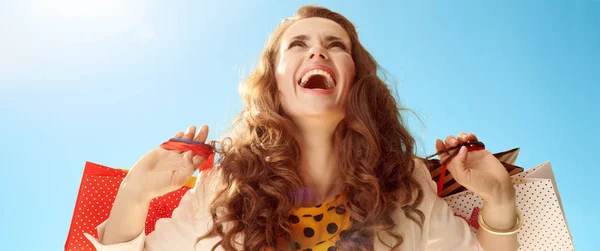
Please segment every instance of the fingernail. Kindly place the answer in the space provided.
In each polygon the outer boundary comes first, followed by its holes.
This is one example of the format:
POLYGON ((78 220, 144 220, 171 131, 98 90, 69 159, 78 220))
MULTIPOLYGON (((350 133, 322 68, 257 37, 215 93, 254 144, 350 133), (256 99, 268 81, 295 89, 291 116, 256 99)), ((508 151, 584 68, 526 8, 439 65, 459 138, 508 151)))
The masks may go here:
POLYGON ((459 154, 464 154, 466 150, 466 147, 464 146, 462 146, 459 151, 459 154))
POLYGON ((454 145, 454 143, 455 145, 457 141, 455 139, 451 139, 450 142, 450 144, 454 145))

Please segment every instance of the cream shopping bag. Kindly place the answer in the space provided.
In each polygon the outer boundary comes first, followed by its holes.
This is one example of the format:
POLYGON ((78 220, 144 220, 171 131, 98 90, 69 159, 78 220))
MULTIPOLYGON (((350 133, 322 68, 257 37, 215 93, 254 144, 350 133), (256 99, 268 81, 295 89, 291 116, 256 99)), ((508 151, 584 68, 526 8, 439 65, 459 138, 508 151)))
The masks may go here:
MULTIPOLYGON (((521 251, 575 250, 562 205, 550 162, 545 162, 537 166, 517 174, 511 176, 516 190, 517 203, 517 207, 522 211, 524 223, 522 228, 518 235, 520 247, 521 251)), ((466 191, 456 194, 444 197, 456 215, 465 219, 470 224, 472 232, 476 232, 479 227, 477 217, 480 209, 482 208, 483 202, 481 198, 470 191, 466 191)))

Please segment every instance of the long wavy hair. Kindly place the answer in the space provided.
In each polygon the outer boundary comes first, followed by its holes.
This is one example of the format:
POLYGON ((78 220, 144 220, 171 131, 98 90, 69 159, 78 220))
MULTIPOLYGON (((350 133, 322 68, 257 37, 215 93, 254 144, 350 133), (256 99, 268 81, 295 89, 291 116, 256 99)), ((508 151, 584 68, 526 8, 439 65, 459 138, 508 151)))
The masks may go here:
POLYGON ((335 245, 342 250, 372 250, 375 237, 380 230, 386 232, 398 241, 394 244, 385 243, 394 251, 404 242, 402 236, 391 232, 396 225, 392 216, 400 207, 405 215, 422 227, 425 215, 418 209, 423 197, 423 190, 413 176, 414 165, 413 157, 414 139, 403 125, 400 109, 389 88, 377 74, 379 67, 374 59, 359 41, 357 32, 353 24, 343 16, 324 8, 304 5, 294 16, 281 22, 269 39, 261 55, 257 67, 240 86, 240 93, 245 105, 232 126, 232 135, 225 138, 219 152, 218 165, 213 171, 221 186, 211 200, 209 209, 213 220, 212 228, 197 240, 213 237, 221 237, 213 250, 220 246, 226 250, 260 250, 265 247, 275 247, 278 237, 289 239, 291 230, 288 216, 300 206, 300 200, 295 194, 304 187, 297 169, 301 154, 298 143, 291 133, 296 129, 293 123, 282 111, 275 76, 275 62, 282 34, 295 22, 304 18, 319 17, 334 21, 343 27, 350 38, 356 74, 345 105, 345 116, 336 132, 339 137, 341 171, 339 175, 344 185, 343 193, 347 195, 352 227, 340 233, 340 239, 335 245))

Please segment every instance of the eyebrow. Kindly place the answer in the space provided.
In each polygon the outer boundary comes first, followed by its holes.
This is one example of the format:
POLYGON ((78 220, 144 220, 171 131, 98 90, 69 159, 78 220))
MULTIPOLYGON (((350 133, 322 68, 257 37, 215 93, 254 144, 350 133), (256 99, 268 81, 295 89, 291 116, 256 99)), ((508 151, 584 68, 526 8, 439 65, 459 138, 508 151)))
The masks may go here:
POLYGON ((293 37, 289 40, 292 41, 304 41, 309 39, 307 35, 298 35, 293 37))
POLYGON ((326 36, 325 40, 329 42, 336 41, 342 41, 342 39, 338 37, 334 36, 326 36))

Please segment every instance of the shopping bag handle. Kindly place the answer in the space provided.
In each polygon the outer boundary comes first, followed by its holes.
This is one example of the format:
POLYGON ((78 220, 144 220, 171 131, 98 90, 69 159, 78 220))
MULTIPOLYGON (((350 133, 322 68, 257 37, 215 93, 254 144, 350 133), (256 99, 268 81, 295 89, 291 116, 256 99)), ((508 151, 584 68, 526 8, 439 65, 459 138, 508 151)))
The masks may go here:
POLYGON ((167 150, 178 150, 184 152, 191 150, 193 154, 201 156, 206 159, 205 163, 200 167, 200 171, 203 171, 209 169, 213 166, 214 162, 214 153, 215 153, 214 149, 211 145, 191 140, 184 139, 178 138, 172 138, 165 142, 160 145, 163 148, 167 150))

